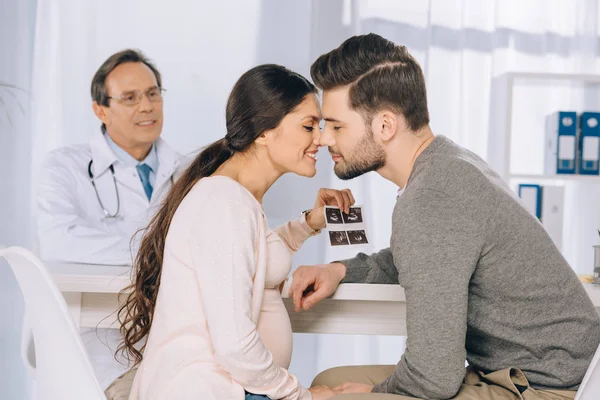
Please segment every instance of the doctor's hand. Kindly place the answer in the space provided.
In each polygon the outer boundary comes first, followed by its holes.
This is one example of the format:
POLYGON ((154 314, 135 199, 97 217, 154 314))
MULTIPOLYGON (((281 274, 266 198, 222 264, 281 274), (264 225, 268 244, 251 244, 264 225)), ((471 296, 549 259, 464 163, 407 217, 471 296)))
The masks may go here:
POLYGON ((289 294, 293 301, 295 311, 298 312, 302 310, 308 311, 313 306, 320 301, 332 295, 347 272, 344 264, 340 263, 331 263, 331 264, 308 266, 301 266, 295 270, 292 276, 292 283, 290 287, 289 294))
POLYGON ((353 195, 349 189, 339 190, 323 188, 319 189, 315 203, 312 209, 306 217, 306 221, 311 228, 316 231, 325 228, 325 221, 324 208, 326 205, 331 206, 336 206, 345 213, 349 213, 349 209, 355 202, 353 195))

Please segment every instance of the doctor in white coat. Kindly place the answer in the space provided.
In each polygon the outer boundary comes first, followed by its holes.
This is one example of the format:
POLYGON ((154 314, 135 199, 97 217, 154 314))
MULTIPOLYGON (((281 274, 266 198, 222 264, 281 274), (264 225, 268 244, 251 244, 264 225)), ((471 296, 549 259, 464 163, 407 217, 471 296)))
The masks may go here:
MULTIPOLYGON (((51 151, 42 167, 38 197, 38 233, 41 258, 45 260, 94 264, 131 265, 137 250, 136 232, 147 225, 154 210, 171 186, 181 157, 160 138, 163 124, 163 91, 161 77, 155 66, 138 51, 126 50, 109 57, 95 74, 91 87, 94 113, 103 124, 87 144, 70 146, 51 151)), ((82 330, 82 336, 101 384, 105 388, 129 368, 113 360, 113 355, 121 336, 117 329, 92 329, 82 330)))

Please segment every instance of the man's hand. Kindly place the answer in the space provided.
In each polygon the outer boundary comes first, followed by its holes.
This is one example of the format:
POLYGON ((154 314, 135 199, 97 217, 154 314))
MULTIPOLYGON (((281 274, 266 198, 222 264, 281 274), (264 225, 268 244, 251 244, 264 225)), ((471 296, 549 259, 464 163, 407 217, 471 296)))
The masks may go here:
POLYGON ((363 393, 371 393, 373 385, 362 384, 358 383, 351 382, 347 382, 332 389, 337 393, 340 394, 363 393))
POLYGON ((324 212, 324 208, 326 205, 339 207, 342 212, 348 213, 351 206, 354 205, 355 201, 354 197, 349 189, 339 190, 323 188, 319 189, 315 203, 312 209, 307 215, 306 220, 309 226, 316 231, 326 227, 324 212))
POLYGON ((338 287, 340 281, 344 278, 346 271, 346 267, 341 263, 331 263, 331 264, 308 266, 300 266, 293 274, 293 280, 289 291, 289 295, 292 299, 294 304, 294 308, 296 312, 303 310, 307 311, 318 302, 332 295, 338 287))

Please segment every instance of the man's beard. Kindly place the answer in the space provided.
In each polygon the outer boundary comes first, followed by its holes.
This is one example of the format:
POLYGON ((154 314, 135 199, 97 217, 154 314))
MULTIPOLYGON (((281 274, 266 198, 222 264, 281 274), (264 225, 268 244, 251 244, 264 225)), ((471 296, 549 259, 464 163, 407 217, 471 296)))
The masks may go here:
POLYGON ((343 180, 349 180, 364 174, 368 172, 375 171, 381 168, 385 165, 385 153, 383 147, 374 141, 372 130, 368 129, 366 136, 355 146, 348 159, 344 156, 343 163, 336 163, 334 169, 336 176, 343 180))

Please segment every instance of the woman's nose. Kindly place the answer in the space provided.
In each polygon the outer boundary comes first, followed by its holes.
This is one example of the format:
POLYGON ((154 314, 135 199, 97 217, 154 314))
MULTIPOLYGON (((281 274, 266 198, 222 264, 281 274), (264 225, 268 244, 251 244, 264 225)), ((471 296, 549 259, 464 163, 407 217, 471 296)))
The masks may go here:
POLYGON ((319 147, 321 146, 320 142, 320 138, 322 134, 320 129, 318 126, 313 132, 313 144, 314 144, 319 147))

